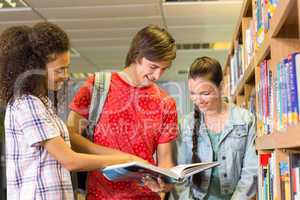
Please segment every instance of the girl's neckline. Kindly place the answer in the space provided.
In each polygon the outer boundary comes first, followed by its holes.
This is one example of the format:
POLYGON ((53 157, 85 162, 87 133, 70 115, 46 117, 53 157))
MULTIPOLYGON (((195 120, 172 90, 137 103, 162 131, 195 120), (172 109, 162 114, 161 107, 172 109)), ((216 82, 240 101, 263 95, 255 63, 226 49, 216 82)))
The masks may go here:
POLYGON ((215 131, 207 127, 207 125, 205 121, 204 114, 203 112, 201 115, 201 119, 200 117, 201 123, 202 124, 203 124, 206 130, 212 133, 213 134, 220 135, 226 128, 230 123, 230 122, 232 119, 232 111, 233 105, 229 103, 227 105, 227 110, 228 114, 227 119, 226 119, 222 128, 220 131, 215 131))

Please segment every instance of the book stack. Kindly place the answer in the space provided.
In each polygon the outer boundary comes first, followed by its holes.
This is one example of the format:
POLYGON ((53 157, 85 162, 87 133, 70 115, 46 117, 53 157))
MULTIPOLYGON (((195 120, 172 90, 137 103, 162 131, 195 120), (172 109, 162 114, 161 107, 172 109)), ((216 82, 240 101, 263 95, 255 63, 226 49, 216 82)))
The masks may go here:
POLYGON ((230 67, 231 65, 230 72, 231 73, 230 80, 230 92, 232 95, 235 91, 235 89, 245 71, 244 56, 244 49, 243 45, 239 44, 235 50, 233 55, 230 60, 230 67))
POLYGON ((264 153, 260 155, 259 182, 259 199, 262 200, 271 200, 275 199, 276 191, 276 185, 277 183, 275 177, 276 170, 275 163, 275 158, 274 153, 264 153))
POLYGON ((255 22, 254 22, 256 26, 255 27, 256 40, 255 41, 255 49, 256 49, 260 48, 265 38, 265 34, 267 33, 270 28, 270 21, 276 9, 278 2, 278 0, 257 0, 255 1, 255 5, 254 12, 255 12, 254 16, 255 22))
POLYGON ((270 134, 272 131, 273 114, 272 109, 273 101, 272 94, 273 96, 272 89, 273 84, 272 79, 272 72, 270 69, 270 60, 264 60, 260 65, 260 79, 257 85, 258 103, 257 122, 258 120, 258 136, 260 136, 266 134, 270 134))
POLYGON ((299 19, 300 13, 300 1, 288 0, 244 0, 242 6, 241 14, 234 32, 225 65, 224 74, 230 77, 230 101, 248 109, 256 112, 257 136, 255 143, 258 151, 260 164, 259 171, 259 200, 300 200, 299 189, 299 165, 298 158, 293 159, 297 153, 286 153, 292 151, 299 151, 300 147, 300 125, 299 121, 300 111, 300 50, 299 29, 300 23, 299 19), (242 73, 239 72, 236 52, 240 52, 238 44, 244 47, 243 63, 245 64, 241 68, 242 73))
POLYGON ((299 116, 300 86, 300 53, 291 53, 276 66, 276 87, 274 87, 274 92, 276 96, 276 113, 277 117, 276 122, 276 127, 278 131, 284 131, 288 126, 297 124, 299 120, 299 116))
POLYGON ((258 83, 257 89, 258 99, 258 122, 259 128, 258 130, 259 136, 266 134, 270 134, 274 129, 283 133, 287 128, 289 126, 295 125, 299 123, 299 118, 300 114, 299 110, 300 106, 300 53, 296 52, 290 54, 280 62, 275 65, 272 69, 268 60, 263 61, 260 66, 260 79, 258 83))

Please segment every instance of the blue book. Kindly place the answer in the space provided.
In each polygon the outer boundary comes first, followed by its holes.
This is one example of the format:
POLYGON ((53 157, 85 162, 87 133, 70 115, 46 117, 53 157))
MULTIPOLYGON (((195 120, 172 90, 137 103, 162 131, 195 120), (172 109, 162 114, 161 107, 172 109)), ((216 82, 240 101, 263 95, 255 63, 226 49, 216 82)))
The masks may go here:
POLYGON ((284 59, 285 71, 285 78, 287 101, 287 121, 288 123, 286 124, 291 124, 292 108, 292 104, 291 95, 292 97, 291 90, 291 84, 290 75, 291 77, 290 72, 290 63, 288 59, 284 59))
POLYGON ((287 62, 285 58, 281 64, 281 68, 282 84, 281 92, 282 98, 282 121, 283 129, 285 129, 287 128, 288 120, 288 92, 287 87, 288 77, 287 73, 288 73, 286 64, 285 63, 287 62))
POLYGON ((291 111, 289 114, 289 120, 290 124, 294 124, 298 123, 298 116, 299 112, 298 101, 298 97, 297 80, 296 67, 295 60, 295 56, 299 53, 293 53, 288 56, 289 64, 289 82, 290 88, 289 86, 291 98, 291 111))
POLYGON ((299 108, 298 113, 299 111, 298 116, 298 121, 300 118, 300 95, 299 97, 300 93, 300 53, 297 53, 293 54, 293 64, 295 67, 296 71, 295 75, 296 73, 296 80, 297 90, 298 110, 299 108))
POLYGON ((167 183, 174 183, 183 182, 186 178, 203 171, 219 165, 219 163, 217 162, 197 163, 181 165, 168 169, 158 167, 153 165, 136 162, 129 163, 121 164, 114 165, 107 167, 102 170, 102 174, 108 179, 112 181, 133 181, 135 180, 140 182, 143 177, 150 177, 156 180, 159 176, 167 183))
POLYGON ((277 130, 279 131, 283 130, 283 123, 282 125, 283 118, 283 114, 282 97, 282 80, 283 82, 282 75, 281 62, 277 64, 277 80, 276 97, 276 102, 277 120, 277 130))

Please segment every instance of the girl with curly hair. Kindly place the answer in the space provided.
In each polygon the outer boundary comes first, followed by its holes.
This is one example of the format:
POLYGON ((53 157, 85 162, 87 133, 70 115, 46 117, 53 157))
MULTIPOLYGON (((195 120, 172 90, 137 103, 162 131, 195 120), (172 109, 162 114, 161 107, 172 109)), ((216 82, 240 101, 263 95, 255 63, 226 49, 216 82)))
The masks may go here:
POLYGON ((68 200, 74 198, 69 171, 93 170, 110 165, 132 161, 146 162, 138 157, 94 144, 83 138, 80 140, 82 145, 71 142, 75 152, 70 147, 69 132, 65 125, 55 112, 48 96, 48 91, 56 91, 60 89, 64 81, 68 79, 68 70, 70 62, 70 55, 69 51, 70 45, 67 34, 57 26, 47 22, 37 24, 32 28, 25 26, 12 27, 4 31, 0 37, 0 51, 1 97, 7 105, 5 120, 5 125, 7 181, 7 199, 31 199, 68 200))

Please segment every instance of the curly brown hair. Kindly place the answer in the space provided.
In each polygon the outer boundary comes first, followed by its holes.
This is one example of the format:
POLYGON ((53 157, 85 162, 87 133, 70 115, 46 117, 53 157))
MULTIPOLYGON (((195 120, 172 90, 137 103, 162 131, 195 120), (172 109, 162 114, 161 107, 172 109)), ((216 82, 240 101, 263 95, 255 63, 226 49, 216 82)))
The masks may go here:
POLYGON ((21 96, 25 94, 40 97, 47 96, 46 64, 56 59, 56 55, 68 51, 70 47, 69 39, 66 33, 56 25, 48 22, 41 22, 32 27, 24 26, 17 26, 6 29, 0 36, 0 77, 1 85, 0 98, 7 104, 10 100, 21 96))

